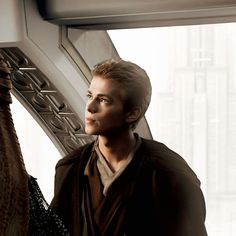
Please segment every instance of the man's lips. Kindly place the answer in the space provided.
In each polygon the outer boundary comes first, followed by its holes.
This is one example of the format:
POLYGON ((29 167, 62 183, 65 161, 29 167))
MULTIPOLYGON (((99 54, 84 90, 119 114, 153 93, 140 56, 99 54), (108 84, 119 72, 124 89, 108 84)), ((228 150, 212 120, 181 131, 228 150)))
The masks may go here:
POLYGON ((88 124, 94 123, 96 121, 92 118, 88 117, 85 118, 85 123, 88 124))

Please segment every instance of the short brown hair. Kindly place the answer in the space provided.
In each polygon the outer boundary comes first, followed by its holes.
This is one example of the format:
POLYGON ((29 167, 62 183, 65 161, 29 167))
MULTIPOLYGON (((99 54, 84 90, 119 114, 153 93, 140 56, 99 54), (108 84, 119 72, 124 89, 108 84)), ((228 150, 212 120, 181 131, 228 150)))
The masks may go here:
MULTIPOLYGON (((97 64, 94 68, 92 72, 92 76, 100 76, 106 79, 111 79, 117 81, 126 92, 126 97, 124 102, 124 106, 126 110, 128 110, 135 106, 140 106, 142 111, 140 118, 141 119, 144 115, 150 103, 152 90, 150 80, 145 70, 140 67, 134 63, 120 59, 118 60, 110 59, 97 64)), ((139 120, 137 120, 134 125, 136 126, 139 120)))

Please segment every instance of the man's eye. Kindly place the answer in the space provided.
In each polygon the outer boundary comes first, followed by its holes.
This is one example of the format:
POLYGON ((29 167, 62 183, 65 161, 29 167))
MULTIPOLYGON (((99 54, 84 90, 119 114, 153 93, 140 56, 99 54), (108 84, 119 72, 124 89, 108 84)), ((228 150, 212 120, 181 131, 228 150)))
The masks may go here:
POLYGON ((105 103, 109 103, 109 100, 105 98, 100 98, 100 102, 105 103))
POLYGON ((91 98, 92 96, 92 95, 88 93, 87 95, 86 93, 87 98, 91 98))

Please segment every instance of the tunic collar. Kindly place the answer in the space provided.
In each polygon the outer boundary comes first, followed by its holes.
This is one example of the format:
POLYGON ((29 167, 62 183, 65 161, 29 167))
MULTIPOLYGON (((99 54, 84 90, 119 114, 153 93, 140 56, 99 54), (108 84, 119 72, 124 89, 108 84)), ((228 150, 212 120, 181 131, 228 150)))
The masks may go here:
POLYGON ((109 166, 105 158, 102 154, 98 146, 98 139, 95 141, 92 153, 87 164, 85 168, 84 174, 88 176, 92 174, 92 170, 91 167, 94 161, 96 161, 97 167, 100 174, 101 181, 104 187, 103 192, 104 196, 106 196, 106 194, 109 188, 114 181, 122 174, 134 157, 136 152, 140 146, 141 142, 141 139, 138 134, 135 133, 136 143, 134 149, 131 151, 126 160, 121 167, 117 172, 113 172, 109 166))

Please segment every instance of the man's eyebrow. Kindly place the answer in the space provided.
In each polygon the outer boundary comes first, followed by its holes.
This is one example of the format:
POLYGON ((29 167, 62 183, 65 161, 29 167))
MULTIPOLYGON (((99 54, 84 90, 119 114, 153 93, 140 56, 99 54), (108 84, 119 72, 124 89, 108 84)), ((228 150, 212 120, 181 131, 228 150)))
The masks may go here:
MULTIPOLYGON (((111 95, 107 94, 105 94, 101 93, 96 95, 99 97, 106 97, 112 100, 113 99, 111 95)), ((89 94, 91 94, 93 93, 89 90, 87 90, 88 95, 89 94)))
POLYGON ((97 96, 103 96, 111 98, 112 97, 108 94, 104 94, 100 93, 102 94, 97 94, 97 96))

